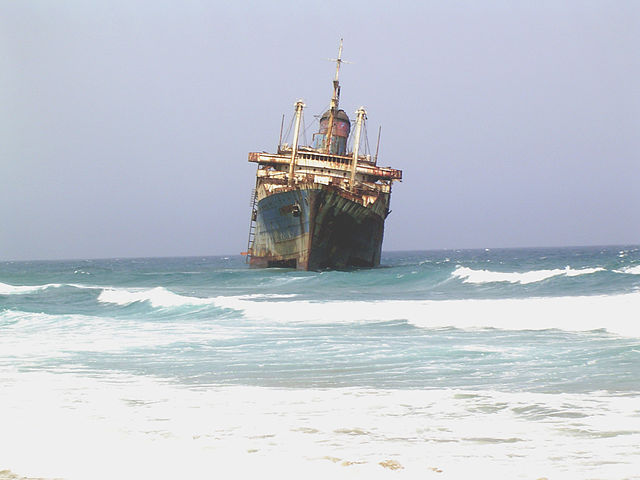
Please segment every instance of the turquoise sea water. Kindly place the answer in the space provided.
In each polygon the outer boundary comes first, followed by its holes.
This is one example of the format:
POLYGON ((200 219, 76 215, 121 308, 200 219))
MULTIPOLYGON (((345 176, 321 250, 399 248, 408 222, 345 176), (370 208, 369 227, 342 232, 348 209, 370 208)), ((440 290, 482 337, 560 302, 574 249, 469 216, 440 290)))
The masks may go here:
POLYGON ((275 468, 274 459, 281 459, 294 471, 358 477, 365 474, 462 478, 476 469, 508 478, 640 478, 640 379, 640 248, 635 246, 387 252, 379 269, 315 272, 248 269, 241 257, 122 259, 0 263, 0 420, 10 434, 0 441, 0 467, 24 473, 69 478, 112 478, 116 473, 103 466, 98 476, 99 450, 109 448, 130 465, 116 475, 120 478, 145 476, 153 457, 154 477, 175 475, 176 455, 162 456, 165 450, 188 456, 191 478, 206 478, 232 458, 244 468, 275 468), (85 447, 89 441, 101 447, 84 453, 85 463, 67 453, 85 447), (392 471, 379 463, 394 459, 403 468, 392 471))

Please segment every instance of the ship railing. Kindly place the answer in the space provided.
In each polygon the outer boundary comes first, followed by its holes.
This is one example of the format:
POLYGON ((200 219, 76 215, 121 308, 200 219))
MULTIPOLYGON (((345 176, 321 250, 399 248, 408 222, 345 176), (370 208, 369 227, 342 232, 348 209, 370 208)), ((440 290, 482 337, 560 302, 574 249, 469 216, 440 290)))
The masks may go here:
MULTIPOLYGON (((338 188, 344 188, 348 187, 348 179, 346 178, 329 174, 305 173, 297 172, 295 176, 296 185, 305 184, 316 184, 331 185, 338 188), (328 179, 328 183, 324 182, 319 182, 317 177, 322 177, 323 179, 328 179)), ((357 182, 354 189, 354 194, 358 195, 376 193, 374 194, 385 193, 389 193, 390 189, 389 184, 383 183, 384 184, 365 182, 357 182)), ((264 171, 264 174, 258 175, 261 179, 269 184, 284 187, 288 185, 287 175, 282 172, 264 171)))
MULTIPOLYGON (((318 161, 324 163, 332 163, 331 167, 340 170, 347 170, 352 160, 349 156, 326 155, 328 154, 301 152, 298 156, 298 166, 302 167, 307 166, 314 166, 311 164, 307 165, 304 160, 318 161)), ((402 171, 388 167, 379 167, 364 160, 367 157, 361 157, 358 162, 357 169, 357 173, 387 180, 402 180, 402 171)), ((248 161, 263 164, 290 164, 291 158, 285 154, 271 154, 264 152, 250 152, 248 156, 248 161)))

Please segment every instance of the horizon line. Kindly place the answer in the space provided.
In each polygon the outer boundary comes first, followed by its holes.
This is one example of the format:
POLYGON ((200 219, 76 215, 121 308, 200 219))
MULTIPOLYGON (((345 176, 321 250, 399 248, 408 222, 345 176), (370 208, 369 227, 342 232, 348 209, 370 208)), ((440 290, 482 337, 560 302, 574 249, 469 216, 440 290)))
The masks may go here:
MULTIPOLYGON (((640 243, 617 243, 615 244, 598 244, 564 245, 497 247, 451 247, 416 249, 384 249, 381 253, 424 252, 450 251, 497 250, 522 250, 545 249, 566 249, 589 248, 608 248, 631 247, 640 247, 640 243)), ((108 257, 44 258, 16 259, 0 259, 1 263, 18 262, 53 262, 76 261, 115 260, 158 259, 199 258, 232 257, 242 257, 240 253, 226 254, 199 254, 177 255, 167 255, 149 256, 129 255, 108 257)))

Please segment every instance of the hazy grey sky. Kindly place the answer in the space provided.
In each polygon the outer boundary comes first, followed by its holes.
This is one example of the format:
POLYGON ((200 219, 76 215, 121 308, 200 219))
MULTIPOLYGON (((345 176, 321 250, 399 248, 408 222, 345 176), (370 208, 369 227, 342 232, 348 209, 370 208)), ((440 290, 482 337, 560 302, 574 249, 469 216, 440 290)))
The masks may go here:
POLYGON ((640 1, 415 1, 246 2, 242 1, 0 1, 0 259, 19 259, 236 254, 246 248, 250 191, 254 184, 255 164, 247 163, 247 151, 273 150, 277 143, 282 112, 290 119, 296 98, 305 99, 307 124, 328 105, 334 66, 325 59, 336 56, 339 37, 344 37, 344 58, 354 62, 341 70, 342 106, 351 116, 360 104, 368 108, 370 145, 374 148, 377 125, 384 126, 379 163, 404 170, 405 181, 395 185, 383 246, 388 250, 411 249, 640 243, 640 1))

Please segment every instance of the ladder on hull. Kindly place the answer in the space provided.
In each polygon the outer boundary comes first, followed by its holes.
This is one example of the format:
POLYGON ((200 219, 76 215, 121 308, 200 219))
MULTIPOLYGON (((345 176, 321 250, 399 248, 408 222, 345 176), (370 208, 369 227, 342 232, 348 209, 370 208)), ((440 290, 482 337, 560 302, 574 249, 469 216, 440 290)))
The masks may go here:
POLYGON ((242 252, 245 254, 245 263, 249 263, 249 260, 252 254, 253 242, 254 242, 256 225, 257 212, 256 208, 257 198, 257 193, 255 188, 252 190, 250 203, 251 207, 251 214, 247 246, 246 252, 242 252))

